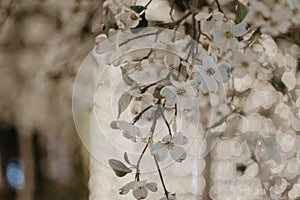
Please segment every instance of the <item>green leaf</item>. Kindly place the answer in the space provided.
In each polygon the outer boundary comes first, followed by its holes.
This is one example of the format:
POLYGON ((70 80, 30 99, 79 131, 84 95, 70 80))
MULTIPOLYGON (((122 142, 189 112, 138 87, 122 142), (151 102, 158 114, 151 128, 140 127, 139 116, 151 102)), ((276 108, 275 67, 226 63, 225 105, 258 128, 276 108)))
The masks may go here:
POLYGON ((153 93, 153 97, 160 99, 163 99, 164 97, 160 95, 160 93, 161 89, 165 86, 161 85, 157 85, 159 86, 155 86, 157 87, 155 88, 153 93))
POLYGON ((125 152, 124 155, 124 159, 129 165, 133 166, 133 164, 131 164, 131 162, 129 160, 127 152, 125 152))
POLYGON ((141 13, 145 8, 144 6, 139 5, 135 5, 130 7, 133 11, 137 13, 141 13))
POLYGON ((127 174, 132 172, 132 170, 130 169, 124 164, 120 161, 114 159, 110 159, 109 162, 110 167, 114 170, 115 174, 119 177, 122 177, 126 175, 127 174))
POLYGON ((130 86, 133 85, 134 81, 127 73, 127 71, 123 68, 121 68, 122 72, 122 77, 125 83, 130 86))
POLYGON ((237 1, 236 19, 236 22, 237 24, 243 21, 247 15, 249 11, 249 8, 245 5, 239 1, 237 1))
POLYGON ((228 116, 229 115, 225 115, 223 116, 214 124, 210 127, 208 128, 211 129, 215 128, 223 124, 226 120, 228 116))
POLYGON ((197 8, 200 9, 203 7, 208 5, 207 1, 205 0, 198 0, 197 4, 197 8))
POLYGON ((118 102, 118 116, 119 118, 121 114, 125 109, 126 111, 126 109, 130 103, 132 99, 132 96, 128 93, 126 92, 122 94, 118 102))
POLYGON ((141 29, 138 28, 143 28, 148 26, 148 21, 145 16, 145 13, 144 13, 139 17, 141 17, 141 21, 140 19, 138 26, 135 28, 130 30, 134 33, 138 33, 141 29))
POLYGON ((274 75, 273 80, 272 78, 271 84, 279 91, 284 94, 286 94, 286 89, 287 89, 285 84, 282 82, 281 78, 282 77, 278 75, 274 75))
POLYGON ((117 29, 118 27, 115 21, 115 19, 114 15, 111 10, 108 9, 104 11, 106 12, 106 13, 103 19, 103 23, 104 25, 102 29, 108 37, 109 30, 113 28, 113 29, 117 29))

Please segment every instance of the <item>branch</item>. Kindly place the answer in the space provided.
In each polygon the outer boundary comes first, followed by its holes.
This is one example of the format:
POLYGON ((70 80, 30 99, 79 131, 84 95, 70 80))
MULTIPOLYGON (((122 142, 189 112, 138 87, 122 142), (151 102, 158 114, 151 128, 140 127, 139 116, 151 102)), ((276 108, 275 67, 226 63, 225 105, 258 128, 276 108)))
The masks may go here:
POLYGON ((164 190, 165 195, 167 198, 168 199, 169 199, 168 195, 169 193, 167 189, 166 188, 162 174, 162 173, 159 166, 158 162, 155 157, 154 155, 154 160, 158 171, 161 182, 164 190))
POLYGON ((136 169, 136 171, 135 180, 138 181, 140 180, 140 163, 149 145, 152 140, 154 133, 157 121, 158 112, 159 108, 157 108, 153 123, 152 124, 151 130, 150 131, 150 135, 148 139, 147 143, 144 148, 137 162, 136 169))
POLYGON ((154 106, 152 105, 151 105, 147 107, 136 116, 133 120, 132 125, 134 125, 140 118, 144 113, 152 107, 154 106))
POLYGON ((216 3, 218 8, 219 12, 222 12, 224 15, 224 11, 222 9, 218 0, 215 0, 216 3))
POLYGON ((171 135, 172 137, 172 134, 170 126, 164 114, 162 109, 160 107, 160 111, 163 119, 168 129, 170 137, 171 135))

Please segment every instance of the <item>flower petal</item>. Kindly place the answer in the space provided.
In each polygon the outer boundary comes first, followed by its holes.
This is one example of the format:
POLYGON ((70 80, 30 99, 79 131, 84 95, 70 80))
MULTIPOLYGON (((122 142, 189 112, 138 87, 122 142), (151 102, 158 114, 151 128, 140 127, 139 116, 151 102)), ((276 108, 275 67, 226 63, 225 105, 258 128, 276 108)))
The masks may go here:
POLYGON ((219 80, 220 76, 217 80, 221 82, 226 82, 228 81, 230 77, 229 73, 231 66, 230 64, 226 62, 221 62, 223 63, 219 63, 217 67, 218 68, 218 72, 220 72, 216 74, 219 74, 220 73, 222 79, 220 81, 220 78, 219 80))
POLYGON ((170 135, 166 135, 163 139, 162 141, 166 143, 166 142, 170 142, 171 140, 171 136, 170 135))
POLYGON ((195 14, 195 18, 197 21, 204 20, 209 19, 207 18, 211 17, 212 14, 208 13, 200 12, 196 15, 195 14))
POLYGON ((150 191, 155 192, 158 190, 157 185, 156 183, 147 183, 146 186, 150 191))
POLYGON ((130 190, 131 189, 132 189, 134 185, 136 182, 137 181, 133 181, 126 184, 126 185, 119 189, 119 194, 123 195, 127 194, 130 190))
POLYGON ((207 68, 214 68, 216 65, 215 59, 211 56, 207 55, 205 55, 203 59, 203 66, 207 68))
POLYGON ((212 34, 213 36, 214 41, 219 44, 221 44, 225 39, 225 34, 223 32, 216 30, 214 30, 212 34))
POLYGON ((233 27, 232 31, 235 37, 239 37, 245 35, 247 31, 246 26, 245 24, 241 23, 233 27))
POLYGON ((172 140, 172 142, 176 145, 184 145, 188 143, 188 140, 186 136, 182 136, 184 135, 180 132, 176 132, 172 140))
POLYGON ((177 68, 180 64, 180 60, 179 56, 172 54, 167 54, 164 58, 164 64, 168 66, 169 67, 173 68, 177 68))
POLYGON ((178 162, 182 162, 187 156, 187 154, 184 148, 179 146, 174 146, 172 150, 170 150, 170 154, 173 159, 178 162))
POLYGON ((170 107, 172 106, 176 103, 177 99, 176 100, 176 95, 173 90, 173 87, 169 86, 165 86, 160 92, 160 95, 166 97, 166 106, 170 107))
POLYGON ((218 84, 214 76, 212 76, 206 75, 206 73, 204 69, 200 69, 200 73, 202 81, 202 87, 205 93, 206 92, 216 92, 218 89, 218 84))
POLYGON ((168 151, 167 147, 163 143, 159 142, 158 143, 154 145, 151 149, 151 154, 156 157, 154 158, 159 162, 160 162, 166 159, 166 158, 168 151))
POLYGON ((145 199, 147 197, 148 193, 148 191, 146 187, 139 187, 138 189, 134 190, 133 191, 133 195, 136 199, 140 200, 141 199, 145 199))

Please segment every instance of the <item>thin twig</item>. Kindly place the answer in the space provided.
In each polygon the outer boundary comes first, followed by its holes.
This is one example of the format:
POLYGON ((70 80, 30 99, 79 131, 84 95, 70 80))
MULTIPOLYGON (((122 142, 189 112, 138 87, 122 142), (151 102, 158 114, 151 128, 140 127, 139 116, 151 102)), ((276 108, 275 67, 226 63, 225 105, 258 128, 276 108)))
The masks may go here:
POLYGON ((150 138, 149 139, 142 152, 137 162, 136 169, 136 173, 135 177, 136 181, 139 181, 140 179, 140 163, 144 154, 148 147, 149 146, 150 138))
POLYGON ((222 12, 224 15, 224 13, 218 0, 215 0, 216 3, 218 8, 219 12, 222 12))
POLYGON ((146 9, 147 9, 147 7, 151 4, 152 0, 147 1, 149 2, 143 7, 146 9))
POLYGON ((147 107, 136 116, 133 120, 132 124, 134 125, 140 118, 144 113, 152 107, 154 106, 152 105, 151 105, 147 107))
POLYGON ((171 4, 171 8, 169 14, 172 22, 174 22, 175 21, 173 16, 172 13, 174 10, 174 4, 171 4))
MULTIPOLYGON (((135 180, 138 181, 140 180, 140 163, 149 145, 152 140, 154 133, 157 121, 157 119, 159 108, 157 108, 154 118, 154 120, 151 127, 150 134, 149 138, 148 139, 147 143, 144 148, 137 162, 136 169, 136 171, 135 180)), ((160 103, 159 101, 158 103, 160 103)))
POLYGON ((160 107, 160 111, 163 119, 168 129, 170 137, 171 135, 172 137, 172 132, 169 124, 164 114, 162 109, 160 107))
POLYGON ((119 44, 117 45, 120 47, 127 44, 128 43, 134 40, 146 37, 155 35, 158 36, 163 30, 164 29, 159 29, 159 30, 153 33, 149 33, 141 35, 135 36, 137 37, 130 38, 123 42, 122 42, 119 44))
POLYGON ((170 28, 172 29, 176 27, 178 27, 178 25, 179 25, 187 18, 193 13, 190 11, 181 18, 174 22, 163 24, 161 26, 166 28, 170 28))
POLYGON ((167 198, 168 199, 169 199, 168 195, 169 193, 164 182, 163 176, 159 166, 158 162, 155 157, 154 155, 154 160, 159 174, 160 178, 164 191, 165 195, 167 198))

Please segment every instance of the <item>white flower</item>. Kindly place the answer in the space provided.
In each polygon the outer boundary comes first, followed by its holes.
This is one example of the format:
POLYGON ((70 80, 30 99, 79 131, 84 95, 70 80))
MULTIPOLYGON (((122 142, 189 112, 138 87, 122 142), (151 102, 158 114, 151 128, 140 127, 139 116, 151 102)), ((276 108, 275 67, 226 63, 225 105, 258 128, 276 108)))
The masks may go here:
POLYGON ((215 42, 221 45, 222 45, 224 51, 231 49, 235 50, 236 49, 239 47, 239 43, 237 39, 237 37, 240 37, 246 34, 247 30, 246 28, 246 24, 241 23, 236 25, 232 21, 228 21, 230 22, 225 23, 219 28, 215 29, 212 34, 213 34, 213 38, 215 42))
POLYGON ((169 151, 171 156, 175 161, 179 162, 181 162, 185 159, 187 155, 185 149, 182 147, 180 146, 187 144, 188 142, 188 140, 186 136, 182 136, 184 135, 180 132, 176 132, 174 136, 168 135, 163 138, 163 140, 155 144, 151 149, 151 154, 154 155, 158 162, 159 161, 160 162, 166 159, 168 153, 169 151))
POLYGON ((166 97, 166 104, 164 104, 168 107, 171 107, 175 105, 175 103, 179 103, 180 107, 181 105, 182 110, 187 111, 192 109, 193 107, 194 102, 193 101, 193 97, 195 96, 194 91, 190 85, 188 84, 190 83, 173 81, 171 86, 165 86, 160 92, 160 94, 164 97, 166 97))
POLYGON ((151 3, 150 4, 147 8, 145 12, 146 18, 147 20, 152 21, 161 21, 166 23, 171 22, 171 18, 169 13, 171 9, 170 3, 167 1, 160 0, 156 0, 151 3))
POLYGON ((212 162, 211 167, 211 175, 212 179, 217 180, 223 180, 221 181, 231 180, 235 177, 236 173, 236 168, 235 164, 230 161, 231 160, 216 159, 212 162))
POLYGON ((140 15, 144 12, 138 13, 137 13, 132 10, 128 9, 124 9, 124 10, 116 15, 115 16, 116 22, 118 26, 121 30, 128 30, 128 29, 137 27, 141 19, 140 15))
POLYGON ((295 199, 300 198, 300 185, 299 183, 295 183, 292 188, 288 193, 289 198, 291 199, 295 199))
POLYGON ((286 189, 288 185, 287 181, 285 179, 281 179, 280 185, 278 184, 273 185, 275 186, 271 186, 270 191, 270 195, 272 199, 280 199, 282 196, 282 194, 286 189))
POLYGON ((298 163, 296 158, 294 157, 290 158, 286 164, 284 171, 284 175, 289 179, 293 179, 299 177, 300 173, 300 164, 298 163))
POLYGON ((129 191, 132 190, 132 193, 133 195, 137 200, 144 199, 146 198, 148 194, 148 190, 153 191, 151 192, 156 192, 157 190, 157 184, 152 182, 148 184, 146 180, 143 181, 134 181, 130 182, 121 188, 120 189, 119 194, 123 195, 128 194, 129 191))
POLYGON ((243 99, 243 105, 245 112, 254 111, 261 107, 265 109, 268 109, 277 101, 278 97, 278 93, 270 83, 266 81, 257 81, 252 85, 254 85, 249 95, 246 99, 243 99))
POLYGON ((296 24, 300 24, 300 2, 296 0, 287 0, 289 6, 291 10, 291 19, 289 19, 293 22, 292 23, 296 24))
POLYGON ((145 59, 146 60, 138 61, 125 61, 123 65, 124 69, 126 69, 131 78, 140 84, 148 84, 152 82, 155 82, 159 74, 159 73, 163 68, 163 67, 154 63, 149 63, 149 60, 145 59))
POLYGON ((282 82, 284 83, 288 90, 293 90, 295 88, 296 84, 296 79, 295 74, 289 71, 285 71, 287 72, 284 72, 281 78, 282 82))
POLYGON ((258 27, 259 26, 260 26, 265 22, 265 18, 268 18, 270 15, 270 8, 263 3, 258 1, 250 1, 250 8, 248 13, 245 19, 246 22, 249 23, 250 23, 258 27))
POLYGON ((136 4, 136 0, 107 0, 109 1, 105 1, 103 5, 104 8, 108 8, 114 13, 112 14, 116 14, 122 11, 122 9, 127 8, 125 9, 129 9, 129 7, 136 4))
POLYGON ((276 135, 276 139, 279 146, 283 152, 289 152, 293 150, 296 143, 296 134, 293 130, 289 130, 284 133, 280 133, 276 135))
POLYGON ((208 55, 204 56, 203 62, 203 66, 199 66, 195 65, 195 67, 197 71, 195 75, 195 80, 196 84, 198 83, 202 83, 202 88, 204 93, 211 92, 217 92, 218 88, 218 82, 221 83, 226 82, 229 80, 230 76, 229 77, 230 64, 224 62, 217 64, 217 58, 215 54, 213 54, 210 56, 208 55))
POLYGON ((134 142, 138 142, 137 141, 138 138, 142 138, 142 135, 139 128, 125 121, 118 120, 111 122, 110 126, 112 127, 110 128, 122 130, 124 138, 130 139, 134 142))
POLYGON ((164 56, 164 64, 169 67, 172 68, 177 68, 180 64, 180 60, 179 56, 172 54, 168 54, 164 56))
POLYGON ((245 133, 250 132, 256 132, 262 129, 264 121, 262 116, 260 114, 256 113, 252 113, 242 118, 242 120, 239 125, 238 128, 241 132, 245 133))
POLYGON ((245 91, 251 87, 253 83, 253 79, 255 79, 248 74, 246 74, 246 75, 240 78, 239 77, 235 77, 233 81, 234 81, 234 85, 235 89, 237 92, 241 92, 245 91))
POLYGON ((211 13, 209 9, 211 8, 205 6, 203 11, 198 13, 195 17, 195 20, 200 21, 201 27, 201 31, 210 35, 212 30, 217 27, 221 25, 219 24, 223 24, 224 16, 225 15, 217 10, 217 9, 215 10, 211 13))
POLYGON ((246 76, 244 75, 249 74, 253 76, 254 78, 257 71, 259 65, 256 61, 258 57, 259 56, 250 49, 246 49, 245 53, 240 52, 236 52, 234 53, 232 65, 233 65, 234 69, 233 71, 236 76, 240 78, 246 76))
POLYGON ((293 117, 294 117, 292 112, 291 107, 290 107, 284 103, 282 102, 278 104, 277 104, 274 111, 275 114, 279 115, 279 116, 281 119, 281 126, 290 126, 292 122, 293 117))
POLYGON ((106 1, 103 6, 106 7, 108 7, 114 15, 116 23, 121 30, 127 30, 131 28, 135 28, 138 25, 141 18, 139 17, 145 12, 143 11, 139 13, 138 13, 131 9, 131 6, 133 6, 136 4, 136 0, 124 0, 126 1, 120 0, 108 0, 110 1, 106 1))
POLYGON ((274 9, 271 14, 270 19, 264 22, 262 25, 260 29, 262 33, 266 33, 276 36, 280 33, 286 33, 291 25, 290 21, 289 23, 287 12, 288 13, 291 11, 285 7, 281 5, 276 4, 274 9))

